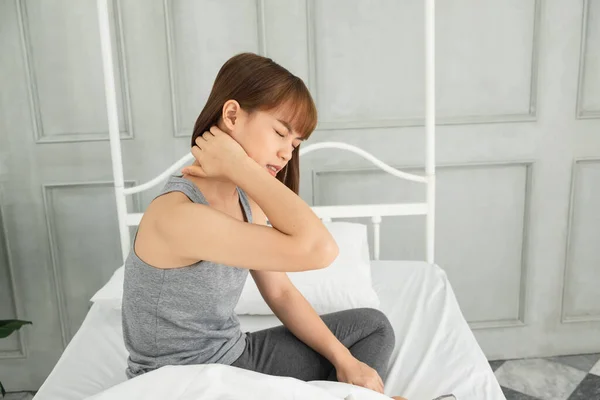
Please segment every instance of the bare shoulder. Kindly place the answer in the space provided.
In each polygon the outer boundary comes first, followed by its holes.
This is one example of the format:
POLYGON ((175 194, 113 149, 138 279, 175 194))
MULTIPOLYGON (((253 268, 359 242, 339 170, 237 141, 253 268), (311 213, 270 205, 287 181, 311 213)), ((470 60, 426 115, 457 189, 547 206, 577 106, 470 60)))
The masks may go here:
POLYGON ((172 210, 173 208, 183 204, 191 203, 191 201, 184 193, 176 191, 163 194, 153 199, 144 212, 138 228, 138 236, 144 231, 150 231, 156 226, 156 221, 172 210))
POLYGON ((162 195, 154 199, 149 205, 145 211, 139 225, 134 246, 134 250, 138 256, 148 264, 158 268, 172 268, 191 263, 193 260, 186 259, 173 255, 169 248, 168 243, 165 242, 157 227, 158 220, 168 220, 165 216, 175 208, 192 202, 183 192, 171 192, 162 195))
POLYGON ((157 212, 164 210, 173 205, 193 202, 183 192, 177 191, 173 191, 168 193, 163 194, 157 197, 153 200, 148 208, 148 212, 152 207, 157 212))

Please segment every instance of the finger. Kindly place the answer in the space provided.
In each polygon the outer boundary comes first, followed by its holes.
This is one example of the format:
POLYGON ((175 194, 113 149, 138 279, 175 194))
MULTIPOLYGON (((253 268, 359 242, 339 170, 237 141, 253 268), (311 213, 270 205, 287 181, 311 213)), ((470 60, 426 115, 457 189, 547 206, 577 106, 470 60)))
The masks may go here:
POLYGON ((205 177, 207 176, 203 169, 199 166, 188 166, 183 169, 182 168, 182 173, 198 177, 205 177))
POLYGON ((370 389, 377 392, 382 393, 381 386, 380 388, 379 382, 375 381, 377 380, 371 380, 368 385, 369 389, 370 389))
POLYGON ((203 136, 204 139, 207 140, 213 137, 215 137, 215 135, 209 130, 207 131, 205 131, 202 136, 203 136))
POLYGON ((224 132, 219 128, 215 125, 211 127, 210 130, 209 130, 212 135, 213 133, 213 136, 218 136, 216 135, 224 134, 224 132))
POLYGON ((207 175, 201 167, 193 167, 188 169, 186 173, 192 176, 204 178, 208 176, 207 175))
POLYGON ((371 383, 366 386, 366 387, 370 389, 371 390, 381 393, 377 384, 375 383, 371 383))
POLYGON ((202 150, 200 147, 196 146, 195 146, 191 148, 191 152, 193 156, 197 159, 201 158, 202 156, 202 150))
POLYGON ((383 388, 378 379, 371 379, 369 382, 369 387, 373 390, 380 393, 383 393, 383 388))
POLYGON ((196 138, 195 142, 197 146, 202 147, 202 145, 206 143, 207 141, 206 137, 205 137, 202 135, 196 138))

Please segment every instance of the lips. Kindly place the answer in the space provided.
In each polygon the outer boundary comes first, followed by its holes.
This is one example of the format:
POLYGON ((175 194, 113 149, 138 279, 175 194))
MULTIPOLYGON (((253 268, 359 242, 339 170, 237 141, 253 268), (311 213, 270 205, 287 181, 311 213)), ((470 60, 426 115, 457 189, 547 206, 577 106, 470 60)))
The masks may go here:
POLYGON ((274 165, 270 165, 270 164, 266 166, 267 169, 271 175, 275 177, 281 168, 281 167, 274 165))

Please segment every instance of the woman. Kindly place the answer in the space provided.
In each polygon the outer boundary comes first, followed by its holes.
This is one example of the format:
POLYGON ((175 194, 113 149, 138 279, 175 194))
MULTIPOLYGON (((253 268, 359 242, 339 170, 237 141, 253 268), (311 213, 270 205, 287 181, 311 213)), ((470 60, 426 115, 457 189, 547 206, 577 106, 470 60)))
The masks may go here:
POLYGON ((272 375, 289 376, 304 380, 336 380, 365 387, 383 393, 383 379, 395 341, 393 329, 384 314, 375 309, 356 309, 319 316, 288 279, 286 272, 326 268, 337 257, 338 249, 328 230, 298 195, 299 168, 298 155, 300 143, 308 138, 316 126, 317 112, 309 91, 301 80, 271 60, 251 53, 243 53, 228 60, 219 71, 206 104, 195 124, 192 140, 194 164, 183 169, 183 175, 171 178, 149 206, 139 226, 132 250, 126 262, 123 304, 123 323, 125 343, 129 353, 127 374, 130 378, 165 365, 221 363, 272 375), (249 271, 267 303, 284 325, 257 332, 242 332, 234 310, 249 271), (267 216, 272 228, 266 225, 267 216))

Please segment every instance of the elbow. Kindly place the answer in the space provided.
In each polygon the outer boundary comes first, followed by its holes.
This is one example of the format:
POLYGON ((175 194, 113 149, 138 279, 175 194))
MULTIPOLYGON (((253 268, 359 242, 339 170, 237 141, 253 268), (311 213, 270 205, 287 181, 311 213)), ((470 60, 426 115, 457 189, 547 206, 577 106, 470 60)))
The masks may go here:
POLYGON ((313 236, 303 238, 304 240, 297 241, 293 246, 293 255, 290 259, 297 260, 293 264, 289 266, 287 272, 298 272, 323 269, 328 267, 335 261, 339 254, 339 249, 338 245, 330 233, 327 230, 326 233, 321 235, 317 234, 313 236))
POLYGON ((325 245, 322 246, 320 257, 321 257, 321 268, 325 268, 332 264, 339 254, 339 248, 335 240, 331 239, 332 240, 327 241, 325 245))
POLYGON ((323 269, 331 265, 336 258, 338 257, 339 253, 339 248, 337 244, 333 238, 330 236, 324 239, 320 240, 313 244, 310 254, 312 269, 323 269))

